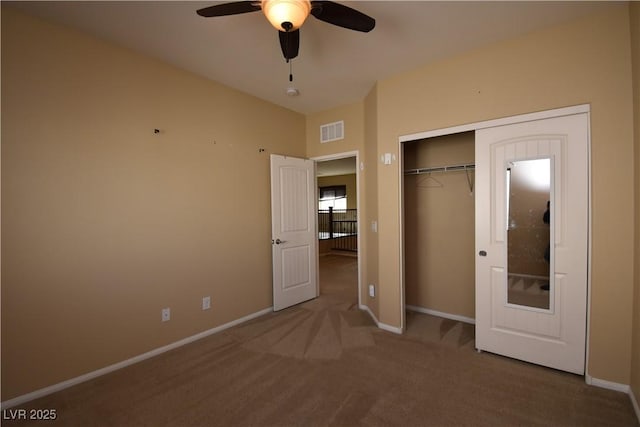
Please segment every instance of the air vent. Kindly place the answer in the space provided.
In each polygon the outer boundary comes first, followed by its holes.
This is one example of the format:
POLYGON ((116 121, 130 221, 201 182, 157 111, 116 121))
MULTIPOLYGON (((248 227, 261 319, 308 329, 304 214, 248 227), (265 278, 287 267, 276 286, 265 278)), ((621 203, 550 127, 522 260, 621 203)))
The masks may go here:
POLYGON ((330 123, 320 126, 320 142, 325 143, 333 141, 340 140, 344 138, 344 121, 337 121, 339 122, 330 123))

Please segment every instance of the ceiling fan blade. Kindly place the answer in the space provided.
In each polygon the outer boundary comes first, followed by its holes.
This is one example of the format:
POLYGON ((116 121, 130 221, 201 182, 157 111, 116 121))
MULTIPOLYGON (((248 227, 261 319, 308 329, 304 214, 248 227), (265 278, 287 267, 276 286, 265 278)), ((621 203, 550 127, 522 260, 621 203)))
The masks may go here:
POLYGON ((204 17, 214 17, 231 15, 247 13, 261 10, 260 2, 252 1, 237 1, 239 2, 234 2, 215 5, 197 10, 197 14, 204 17))
POLYGON ((287 61, 294 58, 298 56, 299 49, 300 35, 299 29, 297 30, 287 32, 279 31, 278 30, 280 43, 283 55, 287 61))
POLYGON ((375 26, 375 20, 361 12, 341 4, 330 1, 311 1, 312 8, 310 13, 316 18, 320 20, 334 25, 353 30, 363 32, 370 32, 375 26))

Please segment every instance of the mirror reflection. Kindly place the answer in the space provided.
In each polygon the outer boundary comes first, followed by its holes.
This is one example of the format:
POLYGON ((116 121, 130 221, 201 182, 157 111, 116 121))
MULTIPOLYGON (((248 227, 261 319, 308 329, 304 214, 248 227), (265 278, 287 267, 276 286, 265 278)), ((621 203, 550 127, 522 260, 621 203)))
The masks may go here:
POLYGON ((551 252, 550 248, 551 196, 551 159, 542 159, 515 161, 507 164, 507 204, 508 214, 507 239, 508 303, 543 309, 550 309, 550 272, 551 252))

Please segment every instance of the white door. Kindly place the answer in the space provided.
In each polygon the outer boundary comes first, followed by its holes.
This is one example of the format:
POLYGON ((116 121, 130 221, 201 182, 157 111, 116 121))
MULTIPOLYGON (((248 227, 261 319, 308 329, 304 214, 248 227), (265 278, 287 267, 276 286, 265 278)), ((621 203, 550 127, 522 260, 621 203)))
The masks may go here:
POLYGON ((271 190, 272 236, 273 288, 274 311, 277 311, 318 296, 317 261, 316 205, 317 201, 315 179, 315 161, 277 155, 271 155, 271 190))
POLYGON ((588 235, 588 114, 582 113, 566 116, 476 130, 476 348, 581 375, 585 368, 588 235), (548 186, 546 196, 527 192, 536 185, 548 186), (544 173, 523 172, 539 162, 547 167, 544 173), (536 177, 543 177, 547 184, 534 182, 536 177), (519 183, 516 176, 523 176, 527 185, 519 183), (548 277, 538 271, 546 266, 548 277), (547 203, 539 197, 547 197, 547 203))

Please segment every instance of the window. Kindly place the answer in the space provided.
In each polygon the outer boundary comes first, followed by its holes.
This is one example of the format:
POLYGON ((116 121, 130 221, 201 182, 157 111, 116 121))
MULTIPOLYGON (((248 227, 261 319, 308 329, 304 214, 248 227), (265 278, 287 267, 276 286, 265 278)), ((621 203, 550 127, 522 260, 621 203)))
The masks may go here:
POLYGON ((319 210, 327 210, 331 207, 335 210, 346 210, 347 208, 346 186, 342 185, 340 186, 320 187, 319 192, 319 210))

